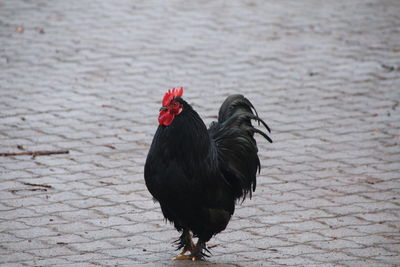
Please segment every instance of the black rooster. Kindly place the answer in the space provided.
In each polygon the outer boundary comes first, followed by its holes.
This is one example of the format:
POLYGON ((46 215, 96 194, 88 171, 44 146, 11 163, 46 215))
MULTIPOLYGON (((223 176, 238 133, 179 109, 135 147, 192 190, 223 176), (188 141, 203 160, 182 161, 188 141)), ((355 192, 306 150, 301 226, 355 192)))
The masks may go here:
POLYGON ((165 94, 159 116, 159 126, 156 132, 146 160, 144 174, 147 187, 152 195, 160 204, 164 217, 173 223, 176 229, 183 234, 176 242, 178 249, 184 249, 175 259, 203 260, 208 251, 206 244, 212 236, 224 230, 234 212, 236 200, 244 200, 247 195, 251 196, 256 187, 256 174, 260 169, 260 161, 257 154, 258 150, 254 137, 254 133, 259 133, 272 143, 271 139, 263 132, 252 126, 251 120, 259 121, 270 133, 269 127, 258 115, 250 101, 240 94, 229 96, 222 105, 219 112, 218 122, 213 122, 208 130, 196 111, 185 101, 181 98, 184 88, 174 89, 165 94), (190 231, 194 237, 198 237, 198 243, 194 245, 190 231), (190 252, 189 256, 184 254, 190 252))

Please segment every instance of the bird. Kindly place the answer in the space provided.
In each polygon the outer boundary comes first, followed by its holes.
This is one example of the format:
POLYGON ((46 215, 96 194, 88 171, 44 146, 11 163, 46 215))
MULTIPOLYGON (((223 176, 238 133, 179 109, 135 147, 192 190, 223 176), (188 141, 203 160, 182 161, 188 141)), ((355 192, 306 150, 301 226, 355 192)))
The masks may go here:
POLYGON ((158 118, 158 127, 154 135, 146 160, 144 168, 144 177, 146 186, 155 201, 159 203, 165 219, 173 224, 176 229, 181 235, 174 243, 181 252, 172 260, 182 260, 203 261, 212 254, 206 244, 212 237, 225 229, 235 211, 235 205, 244 201, 246 197, 251 197, 256 188, 256 176, 260 171, 261 167, 257 145, 254 135, 259 134, 271 143, 272 141, 265 131, 271 132, 270 128, 259 116, 251 102, 241 94, 236 94, 228 96, 219 109, 217 121, 212 122, 208 128, 199 115, 188 102, 183 99, 183 87, 168 89, 163 98, 158 118), (252 121, 257 122, 260 127, 253 127, 252 121), (198 239, 195 245, 193 238, 198 239))

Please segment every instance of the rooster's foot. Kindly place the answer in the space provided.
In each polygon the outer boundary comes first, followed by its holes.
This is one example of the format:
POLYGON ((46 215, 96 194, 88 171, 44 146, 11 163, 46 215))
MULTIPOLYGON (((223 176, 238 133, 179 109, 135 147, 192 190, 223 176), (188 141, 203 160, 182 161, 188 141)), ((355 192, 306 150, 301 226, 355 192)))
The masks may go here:
POLYGON ((190 260, 195 261, 196 259, 197 258, 191 255, 187 255, 180 253, 182 254, 180 254, 172 259, 173 260, 190 260))

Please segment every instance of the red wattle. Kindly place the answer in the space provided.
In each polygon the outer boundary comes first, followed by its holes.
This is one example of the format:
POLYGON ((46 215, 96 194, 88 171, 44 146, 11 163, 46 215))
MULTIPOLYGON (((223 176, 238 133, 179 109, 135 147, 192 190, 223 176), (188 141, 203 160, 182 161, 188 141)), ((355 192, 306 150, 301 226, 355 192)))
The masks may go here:
POLYGON ((160 125, 169 126, 172 122, 175 116, 176 115, 172 114, 167 110, 164 110, 160 112, 158 120, 160 125))

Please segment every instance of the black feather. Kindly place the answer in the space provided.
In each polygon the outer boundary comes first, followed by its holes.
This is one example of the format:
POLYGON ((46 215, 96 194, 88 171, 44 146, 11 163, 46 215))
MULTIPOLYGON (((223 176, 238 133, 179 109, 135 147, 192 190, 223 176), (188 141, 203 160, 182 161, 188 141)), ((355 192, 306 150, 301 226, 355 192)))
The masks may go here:
POLYGON ((248 99, 241 95, 232 95, 227 98, 220 108, 218 122, 214 122, 209 129, 210 136, 214 139, 218 148, 218 156, 221 170, 224 174, 225 178, 234 190, 234 194, 236 199, 243 197, 243 201, 247 194, 251 196, 256 187, 256 173, 260 168, 260 162, 257 154, 258 150, 256 142, 254 138, 254 133, 259 133, 270 142, 273 142, 268 135, 252 125, 251 120, 255 120, 262 123, 269 132, 270 130, 266 123, 259 117, 254 107, 248 99))

